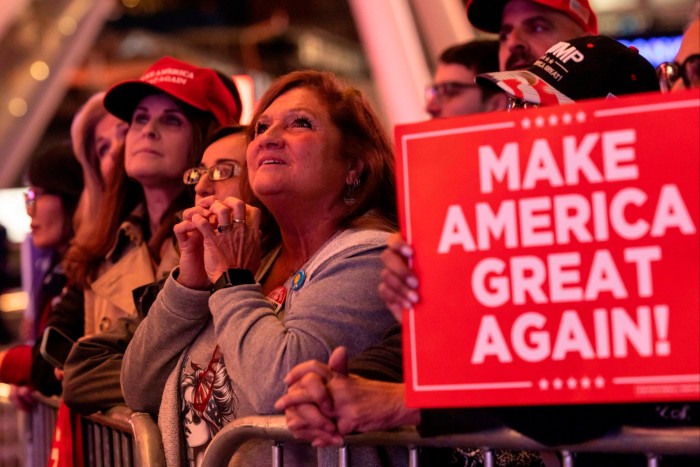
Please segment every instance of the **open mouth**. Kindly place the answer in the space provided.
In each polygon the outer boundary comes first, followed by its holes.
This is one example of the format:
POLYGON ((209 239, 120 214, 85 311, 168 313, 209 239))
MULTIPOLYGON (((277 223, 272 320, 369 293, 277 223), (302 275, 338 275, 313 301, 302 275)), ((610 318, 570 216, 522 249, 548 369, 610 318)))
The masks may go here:
POLYGON ((282 160, 278 159, 263 159, 259 164, 259 166, 274 165, 283 165, 284 163, 282 160))

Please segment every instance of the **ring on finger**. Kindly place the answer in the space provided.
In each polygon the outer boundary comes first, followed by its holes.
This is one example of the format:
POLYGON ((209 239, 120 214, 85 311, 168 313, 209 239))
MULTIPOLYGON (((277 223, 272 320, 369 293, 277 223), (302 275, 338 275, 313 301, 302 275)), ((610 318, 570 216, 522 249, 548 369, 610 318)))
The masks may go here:
POLYGON ((232 223, 237 224, 245 224, 245 219, 234 219, 233 218, 232 223))
POLYGON ((223 233, 231 231, 233 228, 233 224, 229 223, 230 224, 222 224, 218 225, 216 229, 219 233, 223 233))

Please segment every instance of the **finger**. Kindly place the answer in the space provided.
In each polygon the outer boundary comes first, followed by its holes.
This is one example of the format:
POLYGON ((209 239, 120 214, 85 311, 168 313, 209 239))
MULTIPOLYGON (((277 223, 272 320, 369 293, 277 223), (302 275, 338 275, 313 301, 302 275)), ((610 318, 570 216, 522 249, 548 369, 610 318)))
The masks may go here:
POLYGON ((344 375, 347 375, 347 348, 341 346, 334 349, 329 359, 329 366, 331 370, 344 375))
POLYGON ((416 290, 391 271, 387 269, 383 269, 380 273, 380 289, 383 288, 387 291, 387 296, 382 298, 388 298, 407 308, 411 306, 419 301, 419 296, 416 290))
POLYGON ((275 404, 276 410, 284 410, 298 405, 311 403, 318 407, 318 409, 328 416, 332 416, 332 398, 327 389, 326 385, 326 381, 314 373, 307 373, 299 382, 291 386, 285 395, 278 400, 279 404, 275 404))
POLYGON ((215 200, 214 194, 200 199, 196 204, 198 206, 207 209, 209 209, 214 202, 215 200))
POLYGON ((246 205, 243 201, 238 198, 232 197, 227 197, 220 203, 228 209, 229 209, 230 215, 230 222, 244 224, 246 220, 246 205))
POLYGON ((404 257, 392 250, 387 248, 380 255, 380 259, 384 265, 384 269, 389 271, 402 281, 406 286, 414 289, 418 287, 418 280, 413 274, 412 270, 407 263, 404 257))
POLYGON ((315 401, 308 392, 295 385, 285 394, 276 401, 274 405, 275 410, 280 411, 284 411, 301 404, 314 403, 315 401))
POLYGON ((319 433, 311 443, 312 447, 317 448, 321 448, 330 446, 341 447, 344 441, 342 436, 340 434, 336 434, 329 436, 325 434, 321 434, 319 433))
POLYGON ((314 431, 332 434, 336 431, 335 424, 327 417, 322 414, 318 407, 313 404, 303 404, 289 408, 285 413, 289 429, 294 430, 304 430, 313 429, 314 431))
POLYGON ((257 230, 260 229, 261 217, 261 211, 257 208, 246 204, 246 222, 248 225, 249 229, 257 230))
POLYGON ((293 385, 308 373, 315 373, 325 380, 329 380, 332 375, 330 368, 325 364, 316 360, 309 360, 299 364, 292 368, 285 377, 284 381, 287 386, 293 385))
POLYGON ((204 240, 212 240, 215 236, 215 232, 210 223, 208 219, 198 214, 192 217, 192 223, 202 236, 204 240))
POLYGON ((217 225, 221 227, 230 226, 233 215, 230 208, 222 203, 221 201, 215 200, 211 205, 209 209, 212 215, 216 216, 216 221, 217 225))
POLYGON ((412 247, 405 242, 401 237, 399 233, 392 233, 387 239, 387 247, 392 251, 393 251, 407 259, 413 257, 413 251, 412 247))
POLYGON ((204 217, 208 216, 208 210, 201 206, 193 206, 195 207, 188 208, 184 210, 182 216, 184 221, 190 221, 194 215, 200 215, 204 217))

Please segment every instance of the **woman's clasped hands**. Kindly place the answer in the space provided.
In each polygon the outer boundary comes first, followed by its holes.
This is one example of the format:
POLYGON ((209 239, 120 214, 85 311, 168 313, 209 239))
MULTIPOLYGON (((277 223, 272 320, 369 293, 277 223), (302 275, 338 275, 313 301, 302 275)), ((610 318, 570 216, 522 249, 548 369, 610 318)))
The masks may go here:
POLYGON ((209 288, 227 269, 247 269, 255 274, 261 262, 261 236, 260 225, 261 213, 259 209, 246 204, 238 198, 230 197, 216 201, 212 195, 199 201, 195 207, 187 209, 183 212, 183 220, 173 228, 180 248, 180 271, 177 281, 186 287, 204 290, 209 288))

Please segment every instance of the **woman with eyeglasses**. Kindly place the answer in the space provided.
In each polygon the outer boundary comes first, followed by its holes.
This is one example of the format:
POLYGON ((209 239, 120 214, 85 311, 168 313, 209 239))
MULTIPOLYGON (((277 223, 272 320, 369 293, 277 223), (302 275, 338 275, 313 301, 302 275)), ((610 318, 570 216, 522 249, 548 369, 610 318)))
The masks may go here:
POLYGON ((116 397, 111 389, 118 386, 118 372, 106 374, 101 367, 112 355, 91 355, 92 346, 121 318, 136 317, 138 308, 134 301, 134 290, 163 278, 177 264, 179 255, 172 233, 172 226, 177 222, 177 214, 192 203, 192 197, 181 181, 186 168, 198 165, 207 138, 219 127, 238 122, 240 111, 233 94, 236 90, 232 82, 227 84, 215 70, 195 66, 167 56, 155 62, 139 79, 117 83, 104 96, 104 106, 111 114, 129 123, 125 136, 124 149, 113 181, 107 188, 98 217, 90 220, 95 228, 91 240, 82 244, 84 257, 75 276, 84 278, 85 336, 74 346, 64 366, 64 400, 69 407, 81 413, 90 413, 124 403, 118 391, 116 397))
POLYGON ((73 218, 83 187, 83 179, 81 167, 72 152, 70 140, 54 145, 32 160, 28 172, 29 188, 25 194, 26 210, 31 219, 31 240, 34 247, 43 253, 35 266, 36 273, 30 292, 30 307, 32 315, 26 329, 30 332, 24 339, 35 344, 19 345, 0 353, 0 381, 14 385, 12 391, 11 398, 19 408, 27 410, 32 404, 31 392, 36 389, 47 395, 61 394, 61 383, 53 375, 52 367, 39 354, 39 344, 48 317, 52 310, 52 303, 60 294, 67 281, 61 265, 61 259, 73 234, 73 218))

